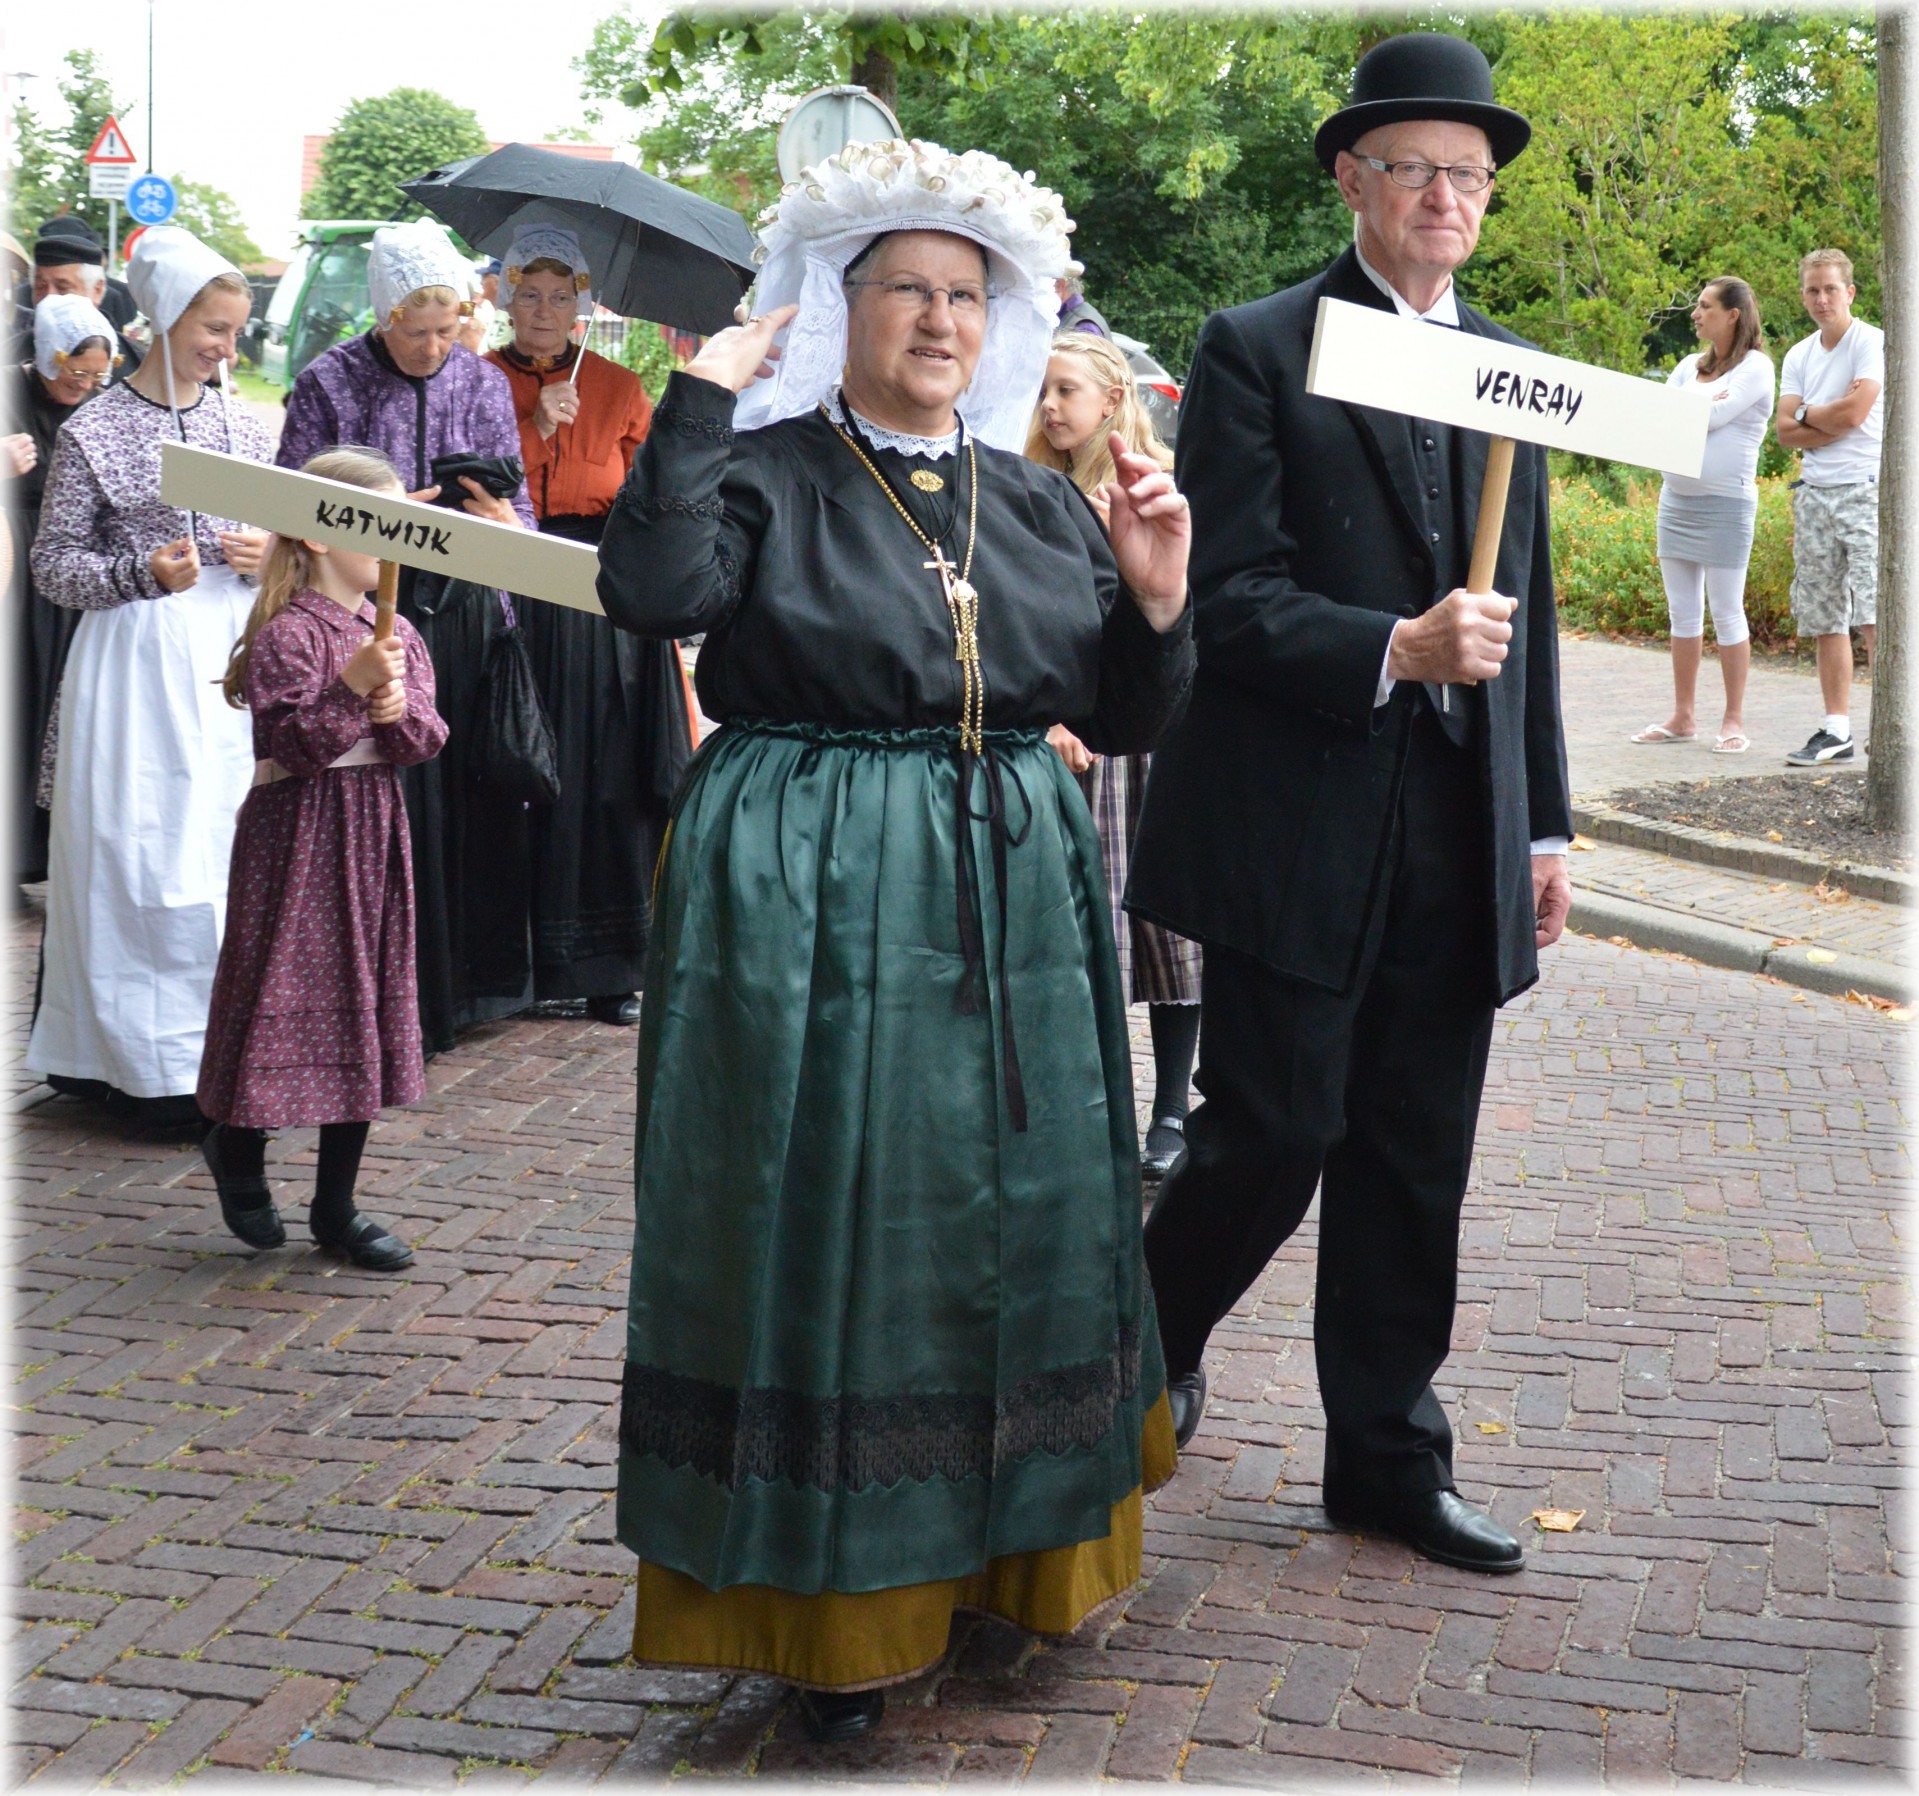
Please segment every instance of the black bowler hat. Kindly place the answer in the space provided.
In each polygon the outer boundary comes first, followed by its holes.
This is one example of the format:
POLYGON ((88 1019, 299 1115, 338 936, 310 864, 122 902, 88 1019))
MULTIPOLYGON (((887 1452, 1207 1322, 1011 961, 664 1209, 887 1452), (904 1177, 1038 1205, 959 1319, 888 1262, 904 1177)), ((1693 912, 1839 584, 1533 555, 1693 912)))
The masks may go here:
POLYGON ((1486 132, 1495 164, 1505 166, 1525 148, 1532 130, 1523 115, 1494 103, 1491 70, 1482 51, 1466 40, 1438 33, 1414 33, 1386 39, 1363 56, 1355 71, 1351 104, 1324 121, 1315 136, 1315 151, 1322 166, 1332 174, 1337 154, 1377 126, 1405 121, 1436 119, 1476 125, 1486 132))

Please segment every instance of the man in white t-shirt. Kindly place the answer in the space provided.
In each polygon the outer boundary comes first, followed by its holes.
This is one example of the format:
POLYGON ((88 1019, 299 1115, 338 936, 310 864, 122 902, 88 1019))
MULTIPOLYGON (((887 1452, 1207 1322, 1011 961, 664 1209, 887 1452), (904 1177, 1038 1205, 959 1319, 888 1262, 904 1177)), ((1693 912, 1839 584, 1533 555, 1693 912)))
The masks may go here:
POLYGON ((1776 428, 1781 446, 1801 450, 1801 480, 1794 493, 1794 575, 1790 598, 1799 636, 1814 636, 1825 719, 1806 744, 1786 756, 1790 765, 1809 766, 1854 758, 1849 712, 1853 665, 1850 630, 1857 629, 1870 659, 1874 649, 1878 555, 1878 477, 1883 430, 1884 332, 1852 315, 1853 265, 1841 251, 1821 248, 1801 259, 1801 299, 1819 330, 1787 351, 1782 368, 1776 428))

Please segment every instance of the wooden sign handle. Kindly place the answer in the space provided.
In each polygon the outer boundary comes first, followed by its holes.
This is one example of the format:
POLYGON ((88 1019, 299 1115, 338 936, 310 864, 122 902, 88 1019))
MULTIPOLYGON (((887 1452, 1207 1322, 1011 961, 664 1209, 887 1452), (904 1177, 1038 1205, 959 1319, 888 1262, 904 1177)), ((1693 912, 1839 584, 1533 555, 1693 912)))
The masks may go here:
POLYGON ((1481 490, 1474 542, 1466 591, 1473 594, 1490 594, 1494 589, 1493 584, 1506 506, 1515 445, 1514 439, 1495 436, 1491 438, 1489 454, 1481 490))
POLYGON ((376 617, 373 634, 376 640, 388 640, 394 634, 398 589, 399 563, 382 559, 376 595, 376 617))

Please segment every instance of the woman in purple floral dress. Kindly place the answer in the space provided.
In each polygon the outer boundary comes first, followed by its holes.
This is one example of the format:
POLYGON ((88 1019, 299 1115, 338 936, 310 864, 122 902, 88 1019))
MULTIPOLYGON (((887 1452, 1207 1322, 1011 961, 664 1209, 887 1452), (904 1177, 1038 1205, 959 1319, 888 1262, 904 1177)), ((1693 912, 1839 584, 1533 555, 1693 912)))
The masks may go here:
MULTIPOLYGON (((367 592, 379 578, 377 556, 276 536, 246 631, 233 653, 224 685, 228 703, 251 711, 256 768, 234 839, 227 928, 213 991, 197 1099, 215 1126, 202 1144, 229 1228, 253 1248, 276 1247, 286 1239, 264 1176, 267 1130, 319 1126, 321 1147, 310 1224, 315 1241, 368 1269, 388 1270, 411 1263, 411 1249, 354 1207, 354 1188, 369 1125, 382 1108, 417 1102, 424 1085, 415 970, 411 854, 398 770, 432 760, 448 734, 436 710, 433 670, 420 636, 401 618, 391 639, 376 640, 367 592)), ((373 490, 402 490, 385 457, 342 448, 312 459, 306 472, 373 490)))

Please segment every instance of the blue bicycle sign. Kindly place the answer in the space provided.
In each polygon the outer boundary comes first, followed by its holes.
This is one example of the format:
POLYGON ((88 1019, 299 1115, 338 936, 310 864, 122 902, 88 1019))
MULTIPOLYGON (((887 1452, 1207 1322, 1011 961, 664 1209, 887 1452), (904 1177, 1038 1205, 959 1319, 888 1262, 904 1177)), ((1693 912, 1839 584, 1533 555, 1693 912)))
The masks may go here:
POLYGON ((128 213, 139 225, 148 226, 163 224, 174 215, 177 199, 173 184, 164 177, 148 173, 135 179, 128 188, 125 202, 128 213))

